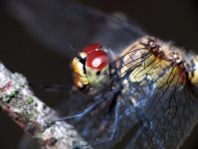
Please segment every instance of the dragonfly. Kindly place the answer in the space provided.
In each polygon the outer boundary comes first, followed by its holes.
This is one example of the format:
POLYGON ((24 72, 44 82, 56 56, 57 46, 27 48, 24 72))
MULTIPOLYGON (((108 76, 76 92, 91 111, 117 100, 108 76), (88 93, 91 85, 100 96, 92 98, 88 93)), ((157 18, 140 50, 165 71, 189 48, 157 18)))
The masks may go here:
POLYGON ((67 49, 67 56, 72 57, 72 65, 74 73, 74 81, 75 87, 78 91, 71 95, 70 99, 61 107, 59 107, 61 118, 53 121, 55 122, 64 120, 72 124, 85 139, 95 148, 112 148, 118 146, 122 146, 122 148, 179 148, 190 133, 197 122, 197 97, 196 93, 197 77, 197 57, 192 55, 187 58, 185 53, 171 44, 162 41, 151 36, 148 36, 133 22, 124 17, 116 16, 110 16, 86 6, 67 0, 62 0, 54 2, 23 0, 10 0, 8 3, 15 15, 30 28, 35 37, 51 48, 58 50, 62 53, 67 49), (81 51, 77 50, 89 43, 98 43, 89 45, 81 51), (68 34, 72 31, 72 35, 68 34))

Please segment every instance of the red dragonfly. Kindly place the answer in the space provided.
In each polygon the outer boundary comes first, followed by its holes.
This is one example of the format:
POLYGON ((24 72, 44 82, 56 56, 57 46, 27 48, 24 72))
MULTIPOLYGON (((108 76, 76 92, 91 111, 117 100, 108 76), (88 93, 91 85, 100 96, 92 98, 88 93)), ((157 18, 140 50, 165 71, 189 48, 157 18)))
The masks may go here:
POLYGON ((73 2, 68 0, 62 0, 53 2, 34 0, 10 0, 9 5, 15 13, 16 16, 32 29, 32 31, 37 38, 47 45, 63 53, 66 48, 66 52, 69 57, 74 57, 72 63, 75 79, 74 83, 76 88, 82 90, 75 93, 59 110, 61 114, 60 119, 54 121, 64 120, 72 124, 87 141, 95 148, 109 148, 117 146, 122 141, 122 148, 179 148, 197 122, 198 108, 197 96, 195 92, 197 81, 197 59, 194 55, 187 59, 185 55, 182 51, 170 44, 153 37, 146 35, 137 25, 123 17, 110 16, 85 6, 73 2), (75 50, 80 48, 89 43, 102 43, 86 46, 83 51, 75 50))

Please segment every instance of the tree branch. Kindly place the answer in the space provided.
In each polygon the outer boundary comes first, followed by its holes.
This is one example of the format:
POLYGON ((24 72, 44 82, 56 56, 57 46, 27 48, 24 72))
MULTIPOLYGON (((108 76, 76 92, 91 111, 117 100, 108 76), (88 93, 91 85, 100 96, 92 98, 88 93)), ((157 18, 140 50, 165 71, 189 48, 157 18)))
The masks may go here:
POLYGON ((20 74, 16 73, 12 73, 8 70, 5 67, 1 62, 0 64, 0 107, 9 114, 9 115, 25 132, 28 135, 39 141, 42 147, 48 149, 69 149, 73 148, 90 149, 92 148, 81 138, 79 136, 72 126, 64 122, 58 122, 47 127, 46 126, 53 120, 58 118, 57 113, 53 110, 47 106, 40 100, 36 97, 35 97, 33 93, 28 86, 28 83, 25 77, 20 74))

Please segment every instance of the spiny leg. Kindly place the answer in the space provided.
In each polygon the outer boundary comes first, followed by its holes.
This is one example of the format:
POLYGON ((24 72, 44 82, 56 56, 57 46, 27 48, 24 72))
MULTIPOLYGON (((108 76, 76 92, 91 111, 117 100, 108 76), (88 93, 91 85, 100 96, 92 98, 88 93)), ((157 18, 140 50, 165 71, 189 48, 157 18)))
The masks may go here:
POLYGON ((121 107, 120 102, 118 102, 116 103, 115 112, 115 116, 113 125, 111 129, 112 131, 109 137, 105 138, 100 140, 101 139, 96 139, 96 141, 93 141, 89 143, 94 146, 95 145, 107 143, 113 140, 116 134, 119 122, 119 119, 120 105, 121 107))
POLYGON ((70 119, 83 117, 84 116, 90 112, 91 112, 101 103, 102 103, 103 100, 99 100, 97 101, 93 104, 90 106, 86 108, 82 111, 77 114, 69 116, 63 117, 54 121, 55 122, 60 121, 64 121, 70 119))
POLYGON ((34 90, 35 89, 47 92, 56 93, 70 93, 68 92, 72 91, 72 87, 70 85, 62 84, 54 84, 40 85, 35 84, 31 82, 29 84, 30 88, 31 86, 34 90))

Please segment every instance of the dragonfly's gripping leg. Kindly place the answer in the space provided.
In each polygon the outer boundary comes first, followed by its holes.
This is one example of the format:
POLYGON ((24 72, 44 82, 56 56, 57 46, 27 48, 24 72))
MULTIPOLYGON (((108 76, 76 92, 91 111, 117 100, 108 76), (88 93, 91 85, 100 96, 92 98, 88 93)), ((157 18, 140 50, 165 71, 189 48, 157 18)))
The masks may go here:
POLYGON ((120 108, 120 104, 119 101, 116 105, 115 110, 115 115, 114 122, 112 127, 112 131, 109 137, 108 138, 100 139, 102 140, 99 139, 95 141, 90 143, 90 144, 94 146, 95 145, 101 144, 108 143, 114 139, 116 134, 119 122, 119 114, 120 108))
POLYGON ((86 109, 82 111, 77 114, 69 116, 59 118, 59 119, 53 121, 52 123, 54 123, 60 121, 64 121, 70 119, 77 118, 81 118, 90 112, 92 112, 102 101, 103 100, 99 100, 97 101, 93 104, 90 106, 86 108, 84 108, 86 109))

